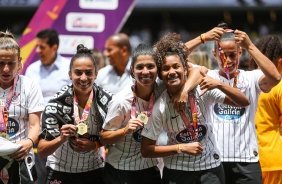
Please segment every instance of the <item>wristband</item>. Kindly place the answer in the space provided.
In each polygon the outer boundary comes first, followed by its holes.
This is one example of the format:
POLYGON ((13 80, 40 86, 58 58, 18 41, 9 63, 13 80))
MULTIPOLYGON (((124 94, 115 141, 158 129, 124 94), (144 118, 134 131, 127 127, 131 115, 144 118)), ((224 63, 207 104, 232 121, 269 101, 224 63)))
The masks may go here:
POLYGON ((26 138, 28 139, 32 142, 33 148, 34 146, 34 141, 30 138, 26 138))
POLYGON ((177 153, 182 153, 180 146, 180 144, 177 144, 177 153))
POLYGON ((205 44, 206 42, 205 34, 201 34, 200 36, 201 42, 205 44))

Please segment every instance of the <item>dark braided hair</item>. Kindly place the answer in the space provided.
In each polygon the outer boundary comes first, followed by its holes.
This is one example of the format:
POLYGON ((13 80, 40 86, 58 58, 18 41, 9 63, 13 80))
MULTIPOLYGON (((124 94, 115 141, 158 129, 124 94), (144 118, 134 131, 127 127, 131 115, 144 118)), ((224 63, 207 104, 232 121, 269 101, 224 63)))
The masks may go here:
POLYGON ((186 62, 188 59, 188 49, 182 41, 180 35, 176 33, 168 33, 155 44, 155 48, 156 54, 158 58, 157 62, 158 70, 158 74, 160 79, 162 79, 160 74, 161 72, 161 67, 164 61, 166 56, 177 55, 179 56, 181 60, 184 67, 186 66, 186 62))
MULTIPOLYGON (((262 37, 255 43, 255 46, 269 59, 277 66, 277 62, 279 58, 282 58, 282 45, 281 41, 277 35, 266 35, 262 37)), ((251 59, 251 63, 253 63, 254 68, 257 69, 258 67, 256 63, 253 59, 251 59)))
POLYGON ((77 47, 77 52, 72 58, 70 62, 70 72, 73 66, 73 63, 76 59, 86 57, 84 58, 88 58, 92 61, 95 68, 96 73, 97 71, 97 65, 95 60, 92 54, 92 50, 90 49, 89 49, 82 44, 79 44, 77 47))

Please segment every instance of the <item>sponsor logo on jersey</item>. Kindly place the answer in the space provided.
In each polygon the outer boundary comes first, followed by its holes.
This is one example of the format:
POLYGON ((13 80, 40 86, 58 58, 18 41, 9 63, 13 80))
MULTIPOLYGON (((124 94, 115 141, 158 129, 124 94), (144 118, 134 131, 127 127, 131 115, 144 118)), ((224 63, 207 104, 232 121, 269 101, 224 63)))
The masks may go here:
MULTIPOLYGON (((183 130, 176 135, 176 138, 177 142, 182 143, 186 143, 195 142, 195 141, 190 132, 185 129, 183 130)), ((198 141, 200 141, 204 138, 207 133, 207 127, 203 125, 198 125, 198 141)))
POLYGON ((245 108, 243 107, 236 107, 228 105, 220 104, 216 103, 213 109, 215 114, 220 118, 226 120, 233 120, 241 118, 242 116, 245 112, 245 108))
POLYGON ((14 119, 10 117, 8 119, 7 130, 7 132, 11 138, 13 136, 19 131, 19 123, 14 119))
POLYGON ((142 141, 142 135, 141 135, 143 128, 141 128, 133 132, 133 137, 135 141, 141 143, 142 141))

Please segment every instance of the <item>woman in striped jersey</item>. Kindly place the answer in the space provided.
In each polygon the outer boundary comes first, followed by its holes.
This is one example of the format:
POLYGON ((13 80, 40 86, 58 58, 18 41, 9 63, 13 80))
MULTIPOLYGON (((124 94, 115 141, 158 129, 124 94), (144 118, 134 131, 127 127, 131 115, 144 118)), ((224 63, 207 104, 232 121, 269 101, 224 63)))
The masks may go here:
POLYGON ((29 174, 26 168, 31 169, 34 165, 34 159, 33 146, 38 140, 38 135, 40 128, 40 115, 44 108, 44 103, 42 93, 38 84, 33 80, 21 75, 20 74, 22 67, 20 52, 20 47, 11 33, 7 31, 5 32, 0 32, 0 134, 1 138, 5 138, 14 143, 20 145, 20 148, 15 152, 9 155, 7 159, 0 158, 0 183, 12 183, 16 184, 21 183, 33 183, 36 179, 35 175, 29 174), (25 167, 27 176, 22 172, 25 167), (18 173, 20 169, 21 174, 18 173))
MULTIPOLYGON (((160 170, 156 167, 157 163, 157 159, 146 158, 142 157, 140 151, 142 138, 140 134, 143 126, 151 115, 154 102, 164 90, 164 86, 157 78, 157 82, 155 82, 157 77, 157 67, 156 63, 157 59, 156 55, 152 48, 142 44, 140 44, 133 53, 131 67, 132 77, 136 79, 134 84, 130 84, 123 90, 114 96, 113 100, 109 103, 109 109, 101 135, 101 141, 104 145, 108 145, 108 152, 106 157, 105 174, 106 183, 113 184, 119 184, 128 183, 126 184, 150 183, 155 184, 160 183, 160 170)), ((189 78, 185 86, 189 89, 198 79, 200 75, 195 75, 194 78, 189 78)), ((199 74, 199 67, 191 72, 196 74, 196 70, 199 74)))
POLYGON ((144 157, 151 158, 163 157, 164 165, 162 183, 166 184, 173 183, 177 184, 184 183, 205 183, 203 184, 217 183, 224 184, 224 174, 219 155, 215 142, 210 121, 209 113, 206 107, 215 101, 226 104, 238 106, 244 106, 249 105, 248 99, 239 91, 225 84, 218 80, 211 79, 201 72, 204 78, 200 86, 190 92, 189 93, 187 107, 184 111, 178 111, 174 109, 171 103, 169 103, 170 99, 178 90, 182 88, 186 81, 187 69, 185 63, 187 59, 187 47, 180 40, 180 36, 174 33, 170 33, 161 39, 156 45, 156 52, 158 57, 159 75, 167 87, 167 91, 163 92, 155 104, 152 113, 152 115, 142 132, 143 137, 141 150, 144 157), (157 140, 162 130, 167 133, 168 139, 165 145, 156 145, 157 140), (201 95, 199 95, 200 91, 199 87, 203 90, 201 95))
POLYGON ((108 103, 111 99, 111 94, 95 85, 94 81, 97 75, 97 68, 96 63, 91 53, 91 51, 82 45, 78 45, 77 52, 71 59, 70 66, 69 76, 72 81, 72 85, 65 86, 50 100, 45 109, 42 116, 42 130, 38 147, 38 154, 42 157, 48 156, 47 161, 47 178, 46 183, 75 184, 100 184, 104 183, 102 177, 102 170, 104 166, 104 161, 100 150, 101 144, 99 140, 99 134, 101 130, 108 103))

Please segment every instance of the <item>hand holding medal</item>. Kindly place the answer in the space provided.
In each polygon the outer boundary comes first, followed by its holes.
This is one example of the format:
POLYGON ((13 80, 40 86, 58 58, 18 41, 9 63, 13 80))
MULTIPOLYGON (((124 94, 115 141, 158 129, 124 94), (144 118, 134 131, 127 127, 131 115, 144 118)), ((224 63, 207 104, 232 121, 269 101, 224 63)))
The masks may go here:
POLYGON ((82 136, 83 135, 88 132, 88 127, 86 123, 86 120, 90 111, 92 103, 93 96, 93 91, 91 91, 91 92, 88 99, 83 111, 81 118, 79 117, 78 106, 78 101, 76 96, 74 93, 74 116, 77 129, 77 133, 82 136))

